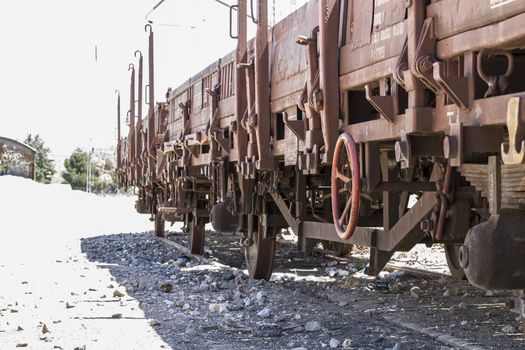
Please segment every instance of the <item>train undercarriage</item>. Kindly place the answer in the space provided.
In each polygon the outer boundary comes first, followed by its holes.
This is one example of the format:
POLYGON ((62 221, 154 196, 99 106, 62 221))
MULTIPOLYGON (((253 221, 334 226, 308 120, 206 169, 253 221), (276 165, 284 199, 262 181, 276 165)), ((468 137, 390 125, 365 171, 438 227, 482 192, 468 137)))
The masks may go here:
MULTIPOLYGON (((417 244, 443 244, 452 275, 485 289, 515 290, 517 297, 511 308, 525 317, 525 101, 525 82, 522 78, 525 68, 525 1, 469 1, 449 0, 427 1, 376 1, 366 4, 355 1, 314 0, 268 30, 267 1, 257 1, 257 34, 253 40, 247 40, 247 1, 241 0, 233 7, 237 12, 236 50, 167 94, 167 101, 155 104, 153 86, 153 32, 150 26, 150 109, 144 124, 134 122, 135 72, 132 68, 130 137, 119 141, 119 183, 124 187, 138 187, 137 211, 151 214, 157 236, 164 235, 164 222, 184 221, 191 252, 202 255, 205 243, 205 225, 210 222, 218 232, 238 232, 245 251, 248 273, 254 278, 270 279, 277 235, 285 228, 297 235, 298 249, 307 255, 319 241, 330 241, 333 249, 346 253, 354 245, 370 247, 368 274, 377 275, 396 251, 408 251, 417 244)), ((142 60, 138 91, 142 91, 142 60)))

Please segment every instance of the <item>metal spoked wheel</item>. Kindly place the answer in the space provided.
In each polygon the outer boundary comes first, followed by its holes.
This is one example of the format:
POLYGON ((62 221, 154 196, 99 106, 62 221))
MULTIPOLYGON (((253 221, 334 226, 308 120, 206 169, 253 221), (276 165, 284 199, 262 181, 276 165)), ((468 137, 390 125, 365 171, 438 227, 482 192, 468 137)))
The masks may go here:
POLYGON ((156 213, 155 214, 154 222, 155 224, 155 236, 158 237, 164 237, 165 235, 165 221, 162 217, 162 215, 158 212, 156 213))
POLYGON ((248 223, 253 229, 252 239, 253 243, 245 248, 245 256, 247 268, 250 276, 255 279, 262 279, 269 280, 272 274, 275 249, 275 237, 278 232, 278 228, 265 228, 259 221, 255 215, 248 215, 248 223), (272 238, 265 239, 265 230, 269 230, 267 236, 272 238))
POLYGON ((444 246, 446 258, 450 273, 454 279, 461 280, 466 280, 465 270, 461 267, 459 257, 459 252, 461 245, 455 244, 457 245, 451 244, 445 244, 444 246))
POLYGON ((356 145, 351 135, 347 133, 342 133, 338 139, 335 149, 332 163, 331 184, 332 212, 334 225, 339 236, 342 240, 346 240, 351 237, 357 225, 360 203, 360 189, 361 185, 358 159, 356 145), (344 208, 342 212, 340 210, 340 203, 344 203, 344 208))
POLYGON ((192 254, 203 255, 204 253, 205 231, 205 224, 198 224, 196 219, 194 218, 188 222, 188 248, 192 254))

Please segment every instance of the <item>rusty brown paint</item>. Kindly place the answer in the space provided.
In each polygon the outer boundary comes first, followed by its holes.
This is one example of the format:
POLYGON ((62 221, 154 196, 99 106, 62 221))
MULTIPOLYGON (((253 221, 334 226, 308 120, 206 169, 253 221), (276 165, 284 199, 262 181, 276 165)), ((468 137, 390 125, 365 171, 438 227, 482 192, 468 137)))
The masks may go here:
MULTIPOLYGON (((160 213, 196 228, 196 248, 202 245, 200 229, 208 220, 213 207, 231 215, 227 227, 235 227, 241 234, 252 276, 268 278, 272 269, 273 237, 282 227, 290 226, 299 237, 300 248, 305 250, 313 238, 371 246, 370 273, 378 273, 395 250, 408 250, 420 242, 460 243, 468 229, 505 210, 525 210, 525 186, 522 154, 525 137, 522 128, 525 104, 516 102, 525 94, 523 50, 525 46, 525 0, 500 2, 465 0, 409 1, 313 0, 268 29, 268 1, 254 1, 259 10, 256 38, 247 40, 247 0, 237 1, 238 37, 235 51, 215 61, 171 91, 166 102, 154 104, 153 33, 149 27, 149 101, 147 140, 141 149, 141 106, 135 111, 135 69, 131 77, 131 123, 128 137, 118 141, 119 184, 138 187, 137 209, 155 215, 160 213), (340 133, 352 138, 350 166, 356 175, 347 180, 364 182, 352 185, 352 198, 360 203, 348 207, 352 217, 351 234, 336 228, 340 215, 337 189, 329 175, 337 169, 332 162, 348 162, 335 145, 340 133), (407 208, 408 197, 413 194, 420 198, 413 207, 407 208), (483 213, 471 221, 470 212, 483 213)), ((141 100, 142 71, 139 65, 139 96, 141 100)), ((496 237, 496 233, 481 225, 479 229, 496 237)), ((480 249, 489 251, 493 248, 487 243, 480 249)))

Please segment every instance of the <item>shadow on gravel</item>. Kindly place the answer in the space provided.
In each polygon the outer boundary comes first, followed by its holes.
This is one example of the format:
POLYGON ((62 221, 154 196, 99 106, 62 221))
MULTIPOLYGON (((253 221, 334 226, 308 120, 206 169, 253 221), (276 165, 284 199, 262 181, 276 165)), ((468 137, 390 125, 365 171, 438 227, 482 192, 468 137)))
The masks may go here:
MULTIPOLYGON (((202 263, 148 234, 119 234, 86 238, 81 241, 81 248, 91 262, 109 270, 118 284, 117 289, 136 299, 150 324, 163 340, 174 349, 313 349, 328 348, 332 345, 341 348, 346 340, 347 348, 362 349, 431 349, 449 350, 456 346, 439 339, 443 334, 481 345, 483 349, 521 349, 523 341, 512 315, 501 308, 505 295, 497 293, 490 297, 463 281, 454 281, 448 278, 421 278, 406 274, 387 277, 372 283, 353 276, 327 278, 327 270, 332 269, 321 256, 302 260, 291 246, 281 245, 276 254, 277 272, 271 282, 250 280, 244 273, 244 257, 235 236, 208 235, 207 240, 214 250, 207 250, 208 260, 227 263, 231 266, 202 263), (506 324, 514 328, 508 332, 503 329, 506 324), (405 324, 419 325, 415 329, 405 324)), ((183 245, 185 237, 181 234, 170 234, 169 238, 183 245)), ((124 296, 120 301, 125 303, 128 298, 124 296)))
MULTIPOLYGON (((276 255, 277 275, 271 282, 250 280, 241 269, 245 260, 235 237, 211 235, 207 238, 213 248, 208 259, 229 263, 231 267, 215 264, 206 264, 196 261, 148 234, 118 234, 82 239, 81 248, 91 262, 109 270, 118 284, 118 290, 137 300, 146 317, 159 336, 174 349, 317 349, 335 347, 361 349, 452 349, 432 336, 411 330, 385 319, 384 314, 404 312, 407 305, 399 307, 401 292, 388 294, 367 290, 366 283, 353 285, 355 279, 329 279, 321 263, 323 258, 301 259, 291 246, 281 245, 276 255), (349 306, 362 303, 359 309, 349 306)), ((175 235, 170 239, 184 241, 183 235, 175 235)), ((411 304, 417 309, 422 307, 414 298, 411 304)), ((410 284, 406 292, 410 296, 410 284)), ((447 330, 450 321, 445 320, 447 330)), ((125 296, 120 300, 126 302, 125 296)))
MULTIPOLYGON (((210 280, 226 273, 222 269, 207 265, 202 265, 182 253, 145 233, 139 234, 114 234, 81 239, 81 250, 91 262, 95 263, 98 267, 108 269, 117 283, 116 290, 136 299, 150 324, 166 343, 174 349, 231 349, 232 341, 228 341, 227 337, 214 335, 219 328, 215 323, 209 323, 206 316, 212 298, 206 294, 228 291, 234 288, 235 277, 230 271, 217 282, 210 280), (199 283, 206 280, 211 283, 199 283), (208 333, 203 335, 203 331, 208 333)), ((220 296, 214 299, 218 308, 223 308, 222 304, 228 297, 220 296)), ((123 295, 120 300, 125 302, 128 297, 123 295)))

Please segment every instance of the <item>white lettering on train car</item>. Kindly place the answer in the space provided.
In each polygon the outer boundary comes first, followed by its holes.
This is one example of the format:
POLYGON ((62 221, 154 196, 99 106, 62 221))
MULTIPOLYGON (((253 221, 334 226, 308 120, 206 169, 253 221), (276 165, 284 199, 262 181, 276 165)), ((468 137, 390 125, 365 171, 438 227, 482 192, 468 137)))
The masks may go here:
POLYGON ((375 61, 376 61, 384 59, 385 55, 385 46, 378 46, 380 47, 376 47, 372 52, 372 60, 375 61))
POLYGON ((390 2, 390 0, 375 0, 374 2, 374 6, 377 7, 383 6, 384 5, 390 2))
POLYGON ((384 17, 385 12, 381 12, 374 14, 373 21, 373 26, 376 27, 383 23, 384 17))
POLYGON ((380 31, 372 33, 372 43, 375 43, 391 39, 393 37, 404 34, 404 22, 400 22, 396 24, 388 27, 387 27, 380 31))
POLYGON ((490 0, 490 8, 493 9, 507 4, 510 3, 514 2, 516 0, 490 0))

